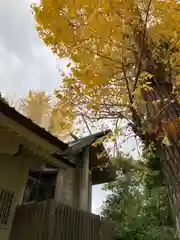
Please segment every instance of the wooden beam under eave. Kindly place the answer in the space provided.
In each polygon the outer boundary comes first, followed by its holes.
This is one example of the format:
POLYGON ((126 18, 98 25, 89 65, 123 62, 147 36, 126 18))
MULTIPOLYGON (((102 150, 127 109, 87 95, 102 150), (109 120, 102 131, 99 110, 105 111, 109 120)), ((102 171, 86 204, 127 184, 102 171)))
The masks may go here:
POLYGON ((116 172, 115 168, 107 169, 109 168, 102 168, 104 169, 96 168, 98 169, 93 169, 92 172, 92 185, 97 185, 106 183, 115 181, 116 179, 116 172))

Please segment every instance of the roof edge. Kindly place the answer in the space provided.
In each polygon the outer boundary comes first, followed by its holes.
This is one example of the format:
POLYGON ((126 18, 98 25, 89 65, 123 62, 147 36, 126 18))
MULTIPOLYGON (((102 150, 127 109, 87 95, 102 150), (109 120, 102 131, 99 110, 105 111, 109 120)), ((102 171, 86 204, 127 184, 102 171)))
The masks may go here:
POLYGON ((41 138, 45 139, 47 141, 51 144, 54 145, 63 151, 64 151, 68 148, 68 144, 65 143, 60 140, 56 137, 51 134, 44 129, 32 122, 31 120, 24 116, 16 110, 15 109, 11 107, 1 99, 0 100, 0 112, 7 117, 11 119, 17 123, 35 134, 41 138))

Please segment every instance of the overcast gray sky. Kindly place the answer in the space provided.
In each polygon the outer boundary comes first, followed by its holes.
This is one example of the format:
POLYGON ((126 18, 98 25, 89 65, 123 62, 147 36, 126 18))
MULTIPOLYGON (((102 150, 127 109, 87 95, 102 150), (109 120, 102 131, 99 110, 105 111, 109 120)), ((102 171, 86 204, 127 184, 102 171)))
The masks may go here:
MULTIPOLYGON (((36 31, 34 19, 29 6, 31 0, 0 0, 0 90, 3 95, 7 96, 11 96, 15 95, 17 98, 22 96, 31 89, 35 89, 44 90, 51 93, 56 88, 58 88, 61 83, 60 75, 58 69, 58 67, 65 71, 66 61, 58 61, 40 39, 36 31)), ((97 212, 102 202, 106 198, 106 194, 101 190, 101 186, 94 186, 92 196, 93 197, 92 206, 93 212, 97 212)), ((132 142, 126 144, 126 150, 131 151, 135 144, 132 142)))
MULTIPOLYGON (((0 30, 1 28, 0 39, 0 85, 2 93, 7 95, 14 93, 22 95, 30 89, 42 89, 51 92, 53 89, 58 87, 61 81, 59 72, 57 67, 58 63, 55 56, 47 49, 39 38, 35 28, 35 23, 29 7, 29 0, 0 0, 0 30)), ((65 64, 62 60, 61 64, 61 68, 65 69, 65 64)))

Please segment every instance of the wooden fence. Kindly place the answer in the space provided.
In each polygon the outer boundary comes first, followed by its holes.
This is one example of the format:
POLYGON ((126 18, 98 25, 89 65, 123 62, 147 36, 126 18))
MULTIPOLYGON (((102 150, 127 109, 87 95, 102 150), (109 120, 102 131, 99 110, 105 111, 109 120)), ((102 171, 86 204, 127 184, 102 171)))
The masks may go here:
POLYGON ((54 200, 50 200, 42 202, 33 203, 17 207, 15 215, 11 233, 10 240, 112 240, 112 230, 109 223, 103 220, 98 216, 93 214, 78 210, 63 204, 56 204, 54 200))

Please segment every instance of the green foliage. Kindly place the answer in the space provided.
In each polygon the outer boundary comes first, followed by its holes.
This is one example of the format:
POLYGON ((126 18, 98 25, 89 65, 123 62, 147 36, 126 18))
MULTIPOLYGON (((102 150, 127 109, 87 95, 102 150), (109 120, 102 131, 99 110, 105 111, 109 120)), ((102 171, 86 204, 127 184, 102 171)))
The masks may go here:
POLYGON ((129 164, 125 172, 123 171, 125 158, 118 157, 117 161, 118 163, 118 179, 116 182, 108 184, 105 187, 110 193, 107 199, 104 203, 102 211, 102 215, 114 223, 115 236, 114 239, 119 240, 149 240, 153 239, 157 240, 161 239, 166 240, 171 240, 175 239, 172 226, 172 222, 169 203, 166 188, 161 185, 159 181, 155 181, 161 177, 158 173, 155 178, 153 168, 159 173, 158 166, 155 166, 153 162, 137 161, 130 159, 125 159, 129 164), (152 163, 152 169, 146 167, 150 166, 150 162, 152 163))
POLYGON ((144 148, 143 153, 143 157, 146 163, 147 167, 149 170, 145 175, 145 180, 146 186, 148 189, 152 189, 157 187, 161 187, 163 184, 162 180, 163 178, 162 174, 162 170, 161 166, 160 157, 158 157, 158 154, 155 148, 154 149, 154 144, 152 141, 152 143, 148 145, 148 146, 144 148))

